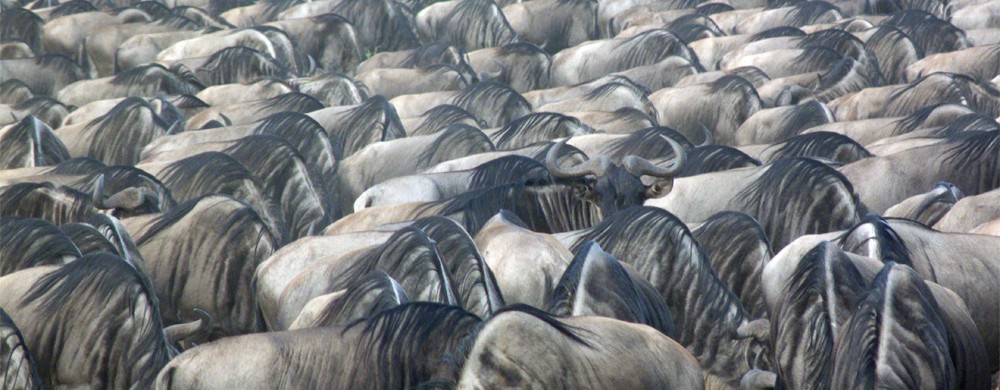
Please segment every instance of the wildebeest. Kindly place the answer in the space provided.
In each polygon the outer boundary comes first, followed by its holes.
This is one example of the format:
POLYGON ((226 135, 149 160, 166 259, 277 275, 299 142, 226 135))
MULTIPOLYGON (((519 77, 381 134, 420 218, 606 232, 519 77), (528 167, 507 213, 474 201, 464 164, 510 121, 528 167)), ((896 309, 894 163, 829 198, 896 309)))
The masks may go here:
POLYGON ((658 165, 635 155, 624 156, 619 164, 603 154, 572 167, 562 167, 559 161, 560 151, 568 139, 564 139, 547 151, 545 162, 551 178, 545 177, 540 180, 512 181, 463 193, 451 198, 439 201, 400 205, 390 213, 376 208, 369 208, 339 221, 330 227, 327 231, 342 232, 363 230, 367 227, 409 220, 428 215, 441 215, 460 220, 470 233, 477 233, 487 220, 503 209, 511 210, 533 230, 552 233, 589 227, 598 221, 626 208, 639 205, 645 200, 664 196, 671 191, 674 176, 685 166, 686 156, 681 145, 672 139, 666 140, 674 156, 666 166, 658 165))
POLYGON ((476 236, 476 244, 495 276, 506 302, 527 304, 541 308, 547 301, 556 287, 564 270, 569 266, 573 256, 558 240, 548 234, 532 232, 514 215, 504 209, 486 223, 476 236))
POLYGON ((356 71, 359 73, 375 69, 398 68, 421 68, 441 64, 458 66, 465 62, 465 50, 445 42, 430 42, 413 49, 394 51, 385 51, 377 53, 373 53, 356 67, 356 71))
POLYGON ((700 389, 704 387, 698 363, 691 354, 676 342, 651 327, 600 317, 574 317, 554 319, 537 310, 518 310, 512 309, 500 313, 486 321, 476 334, 457 379, 459 388, 502 388, 511 387, 548 388, 564 386, 576 388, 624 386, 635 388, 675 388, 700 389))
POLYGON ((510 26, 516 33, 520 41, 534 44, 550 53, 556 53, 564 49, 575 46, 581 43, 598 37, 597 12, 598 2, 591 0, 547 0, 543 1, 517 3, 505 6, 502 11, 510 26))
POLYGON ((647 201, 647 205, 666 209, 685 221, 698 222, 706 219, 716 212, 727 210, 742 211, 757 219, 764 228, 774 250, 779 250, 796 238, 802 235, 846 229, 858 222, 866 212, 865 203, 859 201, 855 189, 844 175, 824 164, 813 159, 797 157, 779 160, 766 166, 716 172, 676 179, 672 192, 663 197, 647 201))
POLYGON ((106 26, 140 22, 149 22, 155 19, 151 15, 137 8, 119 8, 113 13, 96 11, 76 13, 59 17, 52 20, 43 27, 42 36, 42 45, 45 51, 71 56, 76 56, 89 35, 94 31, 106 26))
POLYGON ((456 307, 430 303, 409 303, 349 324, 233 337, 197 347, 170 362, 158 375, 156 389, 201 387, 221 389, 262 385, 272 387, 310 387, 332 385, 339 388, 367 387, 385 389, 416 387, 422 383, 448 375, 453 364, 450 354, 481 321, 478 317, 456 307), (234 366, 247 369, 240 375, 232 375, 234 366), (317 339, 327 340, 317 344, 317 339))
POLYGON ((315 297, 344 289, 352 281, 374 270, 382 269, 404 286, 404 291, 416 301, 438 302, 453 305, 458 304, 453 283, 437 245, 425 232, 416 228, 410 227, 399 230, 382 245, 367 250, 327 257, 310 264, 300 272, 280 291, 261 291, 269 295, 268 300, 278 298, 277 312, 264 312, 272 329, 288 329, 307 302, 315 297))
POLYGON ((875 277, 868 289, 860 295, 853 313, 843 325, 842 335, 834 350, 833 387, 910 385, 918 387, 926 386, 942 388, 983 388, 987 383, 987 371, 982 363, 983 353, 981 340, 968 337, 969 327, 963 328, 949 317, 948 303, 940 302, 912 269, 890 262, 875 277), (878 336, 878 343, 871 340, 878 336))
MULTIPOLYGON (((878 346, 878 360, 867 363, 858 358, 843 360, 835 357, 835 348, 840 353, 846 338, 856 340, 872 331, 870 327, 857 328, 860 324, 848 325, 848 321, 862 309, 865 289, 875 288, 868 282, 896 265, 891 261, 884 267, 880 261, 843 252, 833 244, 821 241, 823 237, 810 237, 789 251, 780 253, 765 269, 764 282, 774 283, 765 289, 776 328, 772 329, 772 340, 780 345, 775 357, 787 384, 828 383, 835 375, 844 378, 860 373, 856 368, 841 373, 841 365, 862 364, 884 365, 879 372, 904 369, 898 365, 899 348, 887 346, 893 345, 903 348, 922 346, 891 338, 878 346), (820 243, 801 256, 818 239, 820 243)), ((956 378, 970 388, 981 388, 987 367, 983 342, 963 301, 952 292, 928 281, 932 295, 932 315, 944 320, 947 336, 944 354, 957 362, 955 368, 933 370, 929 374, 956 378)), ((919 313, 927 313, 925 308, 915 307, 923 297, 911 293, 891 299, 892 305, 906 305, 919 313)), ((848 348, 872 351, 862 343, 848 348)), ((887 321, 885 326, 892 326, 897 321, 887 321)), ((905 268, 913 275, 913 270, 900 266, 897 270, 905 268)), ((855 350, 849 353, 865 353, 855 350)), ((924 284, 921 279, 915 283, 924 284)))
POLYGON ((182 203, 169 212, 140 217, 126 218, 121 222, 136 239, 136 244, 147 264, 152 282, 148 289, 156 292, 160 299, 163 321, 168 324, 183 323, 195 308, 205 310, 213 319, 212 324, 198 341, 232 335, 262 331, 266 328, 257 305, 252 279, 257 266, 279 246, 279 238, 264 225, 258 215, 245 204, 229 197, 215 195, 192 200, 182 203), (204 234, 192 235, 187 232, 200 227, 205 229, 204 234), (212 224, 220 224, 226 229, 211 229, 212 224))
POLYGON ((934 226, 964 195, 959 189, 950 183, 944 182, 939 182, 928 192, 908 198, 886 210, 885 216, 912 220, 928 226, 934 226))
MULTIPOLYGON (((67 56, 56 54, 48 54, 32 58, 0 60, 0 75, 4 81, 14 79, 22 81, 35 94, 40 95, 55 96, 67 86, 78 81, 89 79, 93 76, 88 74, 88 70, 80 67, 77 63, 67 56)), ((81 105, 61 98, 58 100, 67 104, 81 105)))
POLYGON ((350 73, 358 65, 364 53, 359 35, 354 26, 339 14, 324 14, 308 18, 275 21, 267 24, 277 28, 286 33, 301 54, 310 56, 316 61, 318 66, 329 72, 337 72, 350 73))
POLYGON ((471 51, 483 48, 503 46, 517 41, 517 33, 510 25, 500 7, 492 0, 454 0, 425 8, 416 15, 416 23, 417 31, 424 41, 445 41, 471 51))
POLYGON ((920 193, 940 181, 949 181, 968 195, 976 195, 1000 187, 1000 131, 965 132, 947 136, 945 142, 907 150, 891 155, 857 161, 840 169, 858 191, 861 201, 872 211, 881 212, 909 197, 920 193), (905 171, 905 176, 896 176, 905 171), (919 166, 913 166, 914 162, 919 162, 919 166), (930 160, 935 162, 926 166, 930 160))
POLYGON ((560 52, 553 56, 552 84, 556 86, 571 85, 592 80, 610 73, 622 71, 639 66, 657 63, 671 56, 679 56, 690 61, 696 57, 681 39, 668 30, 653 30, 632 38, 590 41, 578 46, 560 52))
POLYGON ((519 42, 493 48, 486 48, 470 52, 467 56, 469 64, 477 73, 478 78, 482 81, 496 80, 521 93, 549 87, 552 57, 536 46, 523 42, 519 42))
POLYGON ((761 376, 756 372, 770 370, 770 359, 767 352, 766 333, 766 321, 754 320, 744 308, 736 297, 719 279, 702 249, 686 226, 674 216, 662 210, 645 207, 634 207, 612 215, 594 228, 562 235, 561 239, 572 248, 579 248, 588 240, 594 240, 618 259, 632 266, 661 293, 666 301, 677 328, 677 341, 698 358, 706 375, 706 381, 735 385, 744 380, 766 385, 774 379, 773 374, 761 376))
POLYGON ((131 165, 139 162, 139 155, 143 147, 156 138, 180 130, 184 122, 168 122, 156 112, 153 106, 143 99, 135 97, 131 97, 122 101, 105 114, 89 122, 61 127, 54 133, 66 146, 71 157, 90 157, 112 165, 126 164, 131 165))
POLYGON ((158 372, 177 352, 166 337, 153 290, 131 263, 105 252, 85 256, 62 267, 35 267, 0 278, 0 303, 18 324, 36 363, 36 367, 46 386, 85 386, 122 389, 137 386, 151 386, 158 372), (52 321, 33 321, 42 315, 52 321), (116 319, 127 318, 127 322, 116 319))
POLYGON ((204 85, 191 74, 185 73, 176 73, 160 65, 150 64, 129 69, 114 76, 97 79, 78 81, 63 88, 56 94, 56 98, 61 102, 78 106, 97 100, 135 96, 136 97, 155 97, 159 95, 174 95, 187 94, 192 95, 203 89, 204 85))
POLYGON ((3 259, 0 263, 0 276, 10 274, 21 270, 38 266, 63 265, 77 259, 83 255, 72 240, 63 230, 49 222, 42 219, 10 217, 1 217, 4 233, 0 239, 0 253, 3 259))
POLYGON ((390 99, 397 96, 408 94, 413 94, 445 90, 461 90, 474 82, 475 75, 470 72, 472 70, 445 64, 438 64, 426 68, 410 69, 375 69, 356 75, 357 79, 368 87, 373 94, 381 95, 390 99))
POLYGON ((202 26, 183 16, 173 14, 152 22, 140 22, 106 25, 93 30, 87 37, 82 49, 87 51, 87 60, 92 61, 95 68, 96 77, 104 77, 112 75, 117 72, 115 65, 115 56, 120 45, 135 35, 140 34, 147 34, 164 33, 176 31, 192 31, 198 29, 202 26))
MULTIPOLYGON (((849 374, 917 373, 935 388, 984 388, 999 363, 996 278, 1000 225, 995 138, 1000 128, 999 8, 982 0, 729 0, 450 0, 181 0, 126 3, 121 0, 0 0, 0 169, 0 272, 23 275, 35 268, 62 270, 98 255, 130 263, 145 285, 169 344, 180 349, 207 342, 162 372, 160 387, 606 387, 832 388, 850 382, 849 374), (847 341, 876 336, 875 360, 862 359, 847 341), (885 267, 885 282, 872 282, 885 267)), ((72 325, 72 337, 42 341, 70 352, 72 339, 131 338, 133 320, 55 319, 53 324, 11 316, 21 329, 72 325)), ((134 359, 143 383, 112 373, 103 387, 148 387, 164 362, 134 359)), ((113 295, 99 305, 78 305, 104 313, 122 307, 113 295)), ((61 380, 39 370, 41 382, 61 380)))
POLYGON ((763 108, 763 103, 753 85, 745 79, 739 76, 728 75, 709 83, 681 87, 665 88, 650 94, 649 99, 656 108, 656 116, 659 123, 677 129, 690 138, 698 139, 694 134, 702 134, 702 126, 711 130, 717 143, 725 145, 734 145, 736 131, 747 119, 763 108))
POLYGON ((52 131, 50 127, 34 116, 30 115, 14 124, 0 128, 0 145, 3 149, 0 153, 0 169, 7 169, 53 165, 57 164, 70 158, 70 154, 66 147, 52 131))
POLYGON ((933 225, 934 229, 944 232, 968 232, 980 225, 993 219, 1000 218, 1000 203, 996 202, 1000 199, 1000 189, 996 189, 979 195, 970 196, 966 196, 959 200, 937 223, 933 225))
POLYGON ((546 311, 559 316, 584 316, 591 315, 608 317, 630 322, 648 325, 671 337, 675 337, 675 327, 666 303, 658 291, 634 270, 630 270, 611 255, 603 251, 597 243, 590 241, 581 246, 573 260, 563 273, 551 296, 547 299, 546 311))

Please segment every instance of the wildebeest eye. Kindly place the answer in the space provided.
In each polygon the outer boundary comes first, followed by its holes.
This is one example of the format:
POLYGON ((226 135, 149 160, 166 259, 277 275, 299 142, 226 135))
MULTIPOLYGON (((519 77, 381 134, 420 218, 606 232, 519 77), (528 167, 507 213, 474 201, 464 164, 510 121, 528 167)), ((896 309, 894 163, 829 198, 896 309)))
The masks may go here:
POLYGON ((595 191, 591 184, 575 183, 573 186, 573 192, 574 196, 585 200, 596 201, 597 198, 595 194, 595 191))
POLYGON ((673 184, 673 178, 668 178, 666 179, 661 179, 652 184, 647 187, 646 194, 647 198, 658 198, 666 195, 672 190, 673 184))

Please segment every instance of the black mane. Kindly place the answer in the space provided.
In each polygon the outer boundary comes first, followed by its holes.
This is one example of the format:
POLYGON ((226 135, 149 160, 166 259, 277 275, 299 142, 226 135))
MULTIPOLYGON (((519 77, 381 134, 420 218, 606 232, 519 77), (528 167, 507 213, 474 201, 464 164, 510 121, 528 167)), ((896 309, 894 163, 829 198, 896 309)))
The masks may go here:
POLYGON ((590 299, 598 300, 595 305, 609 311, 594 314, 651 326, 669 337, 676 337, 675 325, 665 301, 658 291, 644 279, 634 279, 618 260, 609 254, 604 254, 605 258, 590 260, 589 254, 593 245, 598 245, 592 241, 587 241, 577 252, 572 261, 565 270, 550 296, 546 298, 546 311, 557 316, 571 316, 576 308, 577 294, 583 289, 585 294, 595 290, 590 299), (590 267, 599 267, 593 272, 584 272, 588 268, 588 261, 594 261, 590 267))
POLYGON ((819 84, 815 89, 815 98, 821 102, 827 102, 852 92, 856 92, 866 88, 878 86, 883 81, 883 77, 877 67, 869 67, 853 58, 845 56, 821 75, 819 84), (872 73, 876 73, 874 78, 872 73))
MULTIPOLYGON (((275 222, 267 225, 283 240, 289 236, 282 214, 273 200, 264 193, 264 184, 251 172, 236 159, 222 152, 205 152, 172 163, 165 167, 160 175, 163 181, 171 190, 178 201, 189 203, 189 207, 195 207, 190 202, 208 194, 218 193, 234 197, 240 197, 243 202, 250 202, 258 199, 242 199, 243 198, 258 198, 265 204, 259 205, 263 210, 253 209, 257 212, 264 213, 275 222)), ((182 206, 178 205, 171 210, 170 215, 176 214, 172 212, 182 206)), ((251 203, 251 207, 257 205, 251 203)))
POLYGON ((305 159, 293 145, 281 137, 270 135, 252 135, 241 139, 223 151, 238 161, 258 178, 265 193, 280 206, 284 215, 283 218, 291 232, 290 240, 310 235, 331 223, 329 216, 334 206, 326 192, 327 186, 322 176, 305 159))
POLYGON ((411 51, 406 57, 398 66, 401 68, 426 68, 433 65, 442 64, 459 65, 464 63, 465 52, 461 48, 453 46, 446 42, 433 42, 422 45, 411 51))
POLYGON ((425 112, 422 116, 424 119, 418 127, 412 131, 412 135, 423 135, 435 133, 454 123, 459 123, 465 121, 471 121, 481 128, 487 127, 487 124, 474 116, 463 108, 449 104, 441 104, 425 112))
POLYGON ((285 66, 269 55, 245 46, 234 46, 220 50, 211 55, 205 64, 194 70, 200 80, 207 85, 218 85, 236 83, 251 83, 266 78, 285 78, 289 76, 289 71, 285 66))
POLYGON ((862 146, 852 139, 842 134, 829 132, 813 132, 798 135, 778 144, 774 145, 768 148, 776 148, 769 158, 770 163, 781 159, 799 157, 808 157, 830 162, 841 165, 845 165, 866 158, 874 156, 862 146))
POLYGON ((687 151, 687 162, 678 177, 685 177, 698 175, 700 174, 761 165, 761 162, 751 157, 738 149, 732 147, 719 145, 706 145, 692 148, 687 151))
POLYGON ((479 252, 471 236, 457 223, 450 219, 438 216, 420 218, 411 225, 422 230, 435 244, 444 264, 455 283, 455 292, 462 306, 470 312, 486 318, 504 306, 504 301, 494 276, 488 265, 479 252))
MULTIPOLYGON (((102 342, 111 342, 120 349, 118 358, 123 360, 136 359, 129 362, 127 372, 114 371, 117 375, 130 374, 131 384, 142 386, 152 386, 156 374, 168 361, 172 352, 162 331, 163 327, 153 287, 129 263, 110 253, 101 252, 90 254, 59 268, 37 280, 21 299, 20 307, 37 304, 37 314, 49 320, 46 327, 79 323, 74 320, 80 312, 95 313, 96 318, 110 319, 106 316, 127 315, 134 323, 129 329, 121 324, 109 324, 115 327, 113 334, 118 334, 118 328, 126 333, 108 339, 101 337, 77 339, 84 351, 93 351, 114 347, 98 344, 102 342), (108 302, 113 297, 120 298, 108 302)), ((44 345, 54 350, 34 352, 40 355, 56 357, 61 346, 49 343, 44 345)), ((107 371, 90 375, 100 375, 110 380, 110 384, 121 384, 127 379, 117 378, 107 371)), ((43 377, 55 367, 39 367, 43 377)), ((101 362, 113 366, 104 368, 118 368, 121 362, 101 362)))
POLYGON ((481 325, 480 318, 457 307, 427 302, 413 302, 383 311, 370 318, 356 322, 344 328, 345 333, 354 328, 363 326, 362 335, 353 360, 372 376, 371 381, 360 385, 378 389, 416 388, 419 384, 432 380, 437 369, 455 359, 450 352, 456 349, 460 342, 481 325))
POLYGON ((921 49, 926 55, 961 50, 973 46, 966 37, 965 32, 951 24, 925 11, 911 9, 899 12, 885 20, 879 25, 896 27, 905 32, 921 49))
POLYGON ((42 68, 51 68, 61 73, 75 76, 75 78, 80 79, 86 78, 84 73, 80 66, 71 58, 61 54, 46 54, 34 58, 35 65, 42 68))
POLYGON ((0 308, 0 340, 3 344, 2 350, 8 353, 0 356, 0 363, 5 369, 5 376, 2 385, 6 388, 12 388, 16 385, 22 385, 27 390, 43 390, 41 379, 37 371, 37 363, 28 348, 23 336, 15 323, 4 310, 0 308), (27 369, 27 377, 18 375, 25 372, 27 369))
POLYGON ((656 159, 675 159, 673 148, 663 137, 669 138, 679 144, 687 151, 695 147, 683 134, 674 129, 660 126, 646 128, 632 133, 625 137, 611 141, 607 146, 608 155, 617 161, 621 161, 626 155, 634 155, 651 160, 656 159))
POLYGON ((417 47, 419 43, 413 22, 413 16, 407 14, 403 6, 394 1, 384 0, 346 0, 339 3, 331 12, 335 14, 341 15, 357 27, 358 33, 365 46, 371 48, 373 52, 402 50, 417 47))
POLYGON ((49 182, 42 183, 21 183, 0 187, 0 215, 7 216, 15 216, 45 219, 57 224, 84 220, 96 211, 93 206, 91 195, 67 186, 57 186, 49 182), (50 193, 56 193, 59 199, 54 199, 50 193), (68 199, 68 201, 60 201, 60 199, 68 199))
POLYGON ((528 114, 516 119, 497 131, 494 137, 497 149, 502 150, 514 149, 530 145, 539 142, 578 135, 582 132, 589 133, 593 131, 585 126, 579 119, 556 113, 543 112, 528 114))
POLYGON ((438 37, 449 39, 455 44, 463 46, 468 50, 502 46, 517 41, 517 34, 510 25, 498 5, 492 0, 463 0, 457 4, 447 16, 440 22, 439 26, 438 37))
POLYGON ((451 305, 459 304, 449 272, 444 263, 436 243, 423 231, 415 227, 406 227, 396 232, 384 243, 363 253, 338 275, 329 275, 331 292, 343 289, 353 281, 363 277, 373 271, 381 269, 402 285, 408 296, 415 301, 439 302, 451 305))
POLYGON ((759 222, 750 216, 736 211, 722 211, 711 216, 692 233, 702 246, 719 278, 737 295, 745 308, 755 317, 761 318, 767 315, 761 284, 761 276, 765 265, 773 256, 770 241, 759 222))
POLYGON ((529 102, 515 90, 503 84, 493 81, 488 81, 471 85, 461 91, 458 95, 454 97, 451 103, 465 110, 474 116, 486 122, 488 126, 493 127, 505 126, 513 120, 531 112, 532 108, 529 102))
POLYGON ((449 160, 457 154, 464 155, 494 151, 495 147, 488 137, 481 131, 474 127, 459 123, 450 125, 443 131, 436 133, 435 141, 418 155, 418 162, 424 166, 449 160))
POLYGON ((351 282, 345 289, 345 293, 328 304, 310 325, 314 327, 332 326, 340 324, 345 325, 372 317, 383 311, 397 307, 410 301, 402 287, 390 276, 382 270, 375 270, 364 277, 351 282), (372 302, 365 301, 370 298, 374 298, 372 302))
POLYGON ((100 161, 89 157, 74 157, 58 164, 47 173, 57 174, 74 175, 89 174, 98 171, 107 167, 107 165, 100 161))
POLYGON ((541 162, 528 157, 517 155, 510 155, 491 160, 474 168, 469 186, 470 190, 489 188, 502 184, 520 182, 552 182, 553 180, 545 166, 541 162))
POLYGON ((825 13, 832 10, 841 13, 840 8, 825 1, 803 1, 791 6, 791 10, 789 13, 790 19, 788 22, 796 26, 804 26, 816 23, 819 17, 825 13))
POLYGON ((1000 187, 1000 131, 958 132, 949 137, 949 144, 954 145, 947 152, 944 162, 952 165, 955 172, 959 172, 963 175, 974 180, 973 185, 963 189, 971 194, 976 194, 986 192, 1000 187))
POLYGON ((940 388, 956 386, 959 380, 951 356, 948 327, 928 286, 911 268, 890 262, 884 267, 860 296, 851 318, 841 326, 840 336, 835 348, 832 386, 836 388, 859 388, 876 386, 881 375, 891 375, 904 383, 940 388), (916 372, 910 371, 911 367, 898 363, 885 365, 876 370, 878 355, 883 350, 882 337, 903 338, 921 341, 917 343, 898 343, 907 345, 906 356, 929 366, 932 383, 916 383, 916 372), (884 327, 890 327, 891 331, 885 331, 884 327))
POLYGON ((336 157, 340 160, 348 157, 371 143, 407 137, 394 106, 386 98, 380 95, 376 95, 366 100, 349 111, 346 122, 333 129, 328 129, 330 140, 336 157))
POLYGON ((861 221, 843 234, 839 239, 839 245, 848 251, 854 251, 860 246, 866 245, 866 241, 858 242, 850 241, 854 232, 862 226, 869 225, 875 230, 876 237, 881 257, 877 259, 887 263, 891 261, 900 264, 911 266, 913 262, 910 257, 910 252, 903 240, 887 221, 878 215, 870 213, 865 216, 861 221))
POLYGON ((772 242, 775 250, 779 250, 796 238, 802 235, 828 232, 845 229, 853 225, 861 218, 859 201, 852 185, 846 177, 838 171, 816 160, 799 157, 779 160, 771 164, 763 174, 738 194, 736 199, 742 199, 743 210, 760 221, 772 242))
POLYGON ((793 377, 792 373, 784 370, 805 372, 805 376, 800 384, 829 383, 833 372, 833 353, 837 328, 848 320, 867 282, 854 265, 836 246, 828 242, 822 242, 804 255, 795 268, 779 300, 771 332, 773 340, 779 338, 785 342, 775 346, 779 376, 793 377))
POLYGON ((126 86, 133 88, 152 87, 157 93, 146 94, 150 96, 158 94, 169 95, 179 95, 183 94, 194 95, 205 87, 197 81, 183 75, 175 73, 156 63, 123 70, 111 79, 111 85, 126 86))
POLYGON ((70 0, 72 1, 63 2, 53 9, 49 16, 50 20, 74 14, 86 12, 98 11, 98 8, 94 6, 91 2, 84 0, 70 0))
POLYGON ((70 238, 57 227, 44 219, 11 217, 0 217, 0 276, 8 275, 17 271, 37 266, 54 265, 61 265, 66 263, 66 258, 74 259, 82 256, 81 252, 70 238))
POLYGON ((0 138, 0 145, 4 146, 0 152, 0 169, 9 169, 26 167, 55 165, 71 158, 66 147, 45 123, 34 116, 30 115, 25 117, 14 126, 6 131, 0 138))
POLYGON ((92 254, 100 252, 107 252, 121 256, 117 249, 104 235, 91 225, 79 222, 63 224, 60 228, 72 241, 79 249, 84 254, 92 254))
POLYGON ((781 37, 801 37, 807 35, 802 30, 796 27, 788 26, 782 26, 773 28, 754 34, 750 37, 749 42, 754 42, 766 39, 781 37))
POLYGON ((157 137, 166 134, 170 127, 156 112, 154 108, 143 98, 135 97, 128 97, 121 101, 105 114, 90 121, 86 126, 92 140, 101 140, 89 142, 87 155, 108 164, 115 165, 133 165, 139 161, 142 148, 157 137))
POLYGON ((23 42, 36 53, 40 52, 41 47, 42 29, 45 22, 42 18, 30 10, 23 8, 5 8, 0 18, 0 35, 5 43, 10 41, 19 40, 23 42))

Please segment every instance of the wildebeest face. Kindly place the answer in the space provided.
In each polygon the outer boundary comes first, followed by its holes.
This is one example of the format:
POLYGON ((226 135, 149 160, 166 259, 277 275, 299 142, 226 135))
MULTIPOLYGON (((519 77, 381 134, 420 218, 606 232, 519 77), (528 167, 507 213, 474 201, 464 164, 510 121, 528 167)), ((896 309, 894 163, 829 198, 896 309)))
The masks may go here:
POLYGON ((598 177, 594 185, 598 203, 600 205, 603 215, 608 216, 627 208, 642 205, 646 197, 646 187, 642 182, 640 178, 628 172, 624 169, 616 165, 611 165, 605 175, 598 177))
POLYGON ((550 149, 546 157, 546 165, 552 175, 558 178, 579 180, 574 186, 574 195, 581 199, 598 205, 605 217, 634 206, 641 206, 645 200, 666 195, 672 188, 674 175, 682 169, 687 157, 681 145, 670 139, 665 137, 671 145, 676 157, 668 168, 658 166, 640 157, 630 155, 623 158, 620 165, 615 163, 607 156, 598 156, 571 168, 561 167, 556 160, 559 148, 567 142, 566 138, 550 149), (652 178, 652 184, 643 183, 642 176, 652 178))

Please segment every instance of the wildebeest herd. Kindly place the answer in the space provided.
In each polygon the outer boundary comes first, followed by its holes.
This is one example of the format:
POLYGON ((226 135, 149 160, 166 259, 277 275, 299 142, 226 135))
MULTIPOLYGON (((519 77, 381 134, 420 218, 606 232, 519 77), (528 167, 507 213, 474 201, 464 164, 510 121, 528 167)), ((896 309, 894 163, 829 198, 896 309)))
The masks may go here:
POLYGON ((993 0, 146 0, 0 0, 0 385, 3 389, 490 388, 593 388, 996 389, 1000 357, 1000 2, 993 0))

